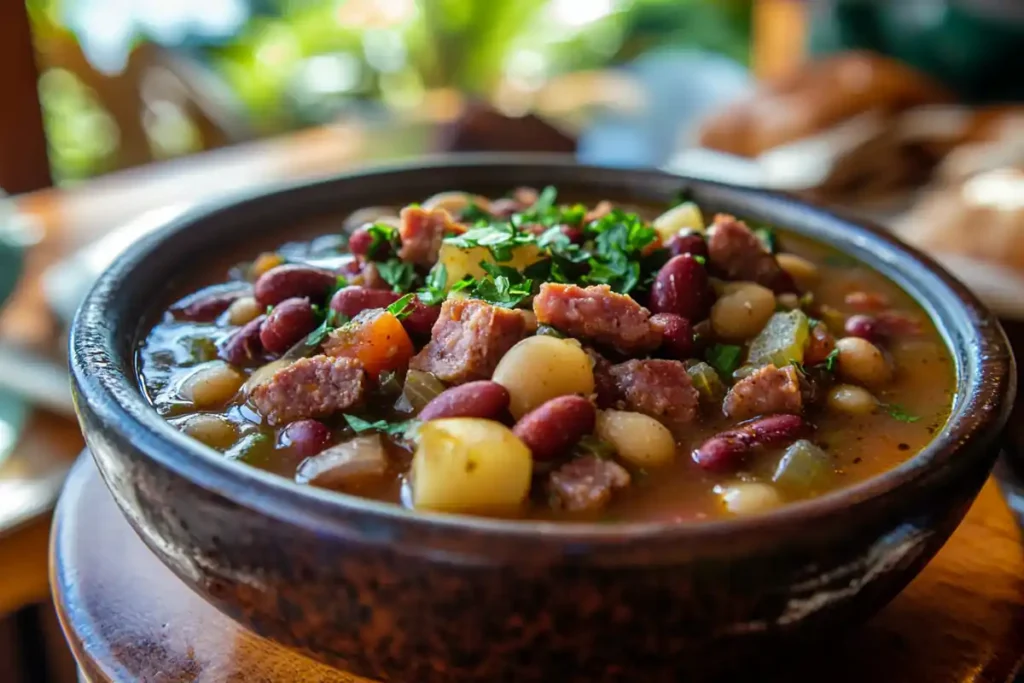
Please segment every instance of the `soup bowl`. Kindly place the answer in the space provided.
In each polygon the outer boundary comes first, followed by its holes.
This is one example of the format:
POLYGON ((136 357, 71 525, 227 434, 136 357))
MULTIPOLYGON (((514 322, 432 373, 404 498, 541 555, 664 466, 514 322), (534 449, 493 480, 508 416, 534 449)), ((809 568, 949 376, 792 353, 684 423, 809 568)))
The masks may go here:
POLYGON ((897 594, 939 549, 960 521, 992 468, 1015 390, 1014 361, 1001 327, 976 299, 934 262, 880 230, 840 218, 786 197, 687 179, 660 172, 578 166, 563 158, 488 156, 361 172, 264 192, 185 216, 142 240, 102 276, 77 314, 71 337, 71 368, 78 411, 88 445, 118 505, 152 551, 188 585, 245 627, 329 664, 372 679, 404 681, 501 681, 678 680, 708 675, 802 637, 830 634, 871 614, 897 594), (703 522, 583 523, 529 522, 415 512, 403 507, 308 487, 228 459, 181 434, 156 413, 138 386, 135 367, 138 344, 170 286, 219 252, 267 235, 285 242, 287 227, 299 221, 457 188, 493 195, 519 185, 546 186, 626 201, 667 201, 683 187, 704 207, 778 224, 866 262, 906 290, 933 319, 955 362, 956 390, 950 419, 924 450, 889 472, 862 483, 754 517, 703 522))

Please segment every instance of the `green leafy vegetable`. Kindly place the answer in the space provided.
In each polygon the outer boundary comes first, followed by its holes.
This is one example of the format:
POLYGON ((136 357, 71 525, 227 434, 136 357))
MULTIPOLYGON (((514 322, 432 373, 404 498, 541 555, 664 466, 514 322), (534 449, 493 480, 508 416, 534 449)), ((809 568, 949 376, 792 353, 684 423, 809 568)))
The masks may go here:
POLYGON ((416 299, 416 294, 412 293, 408 293, 387 307, 387 312, 390 313, 400 320, 403 319, 413 312, 414 308, 412 302, 415 297, 416 299))
POLYGON ((698 263, 702 265, 706 265, 706 259, 704 256, 697 254, 691 254, 691 257, 698 263))
POLYGON ((396 292, 406 292, 413 288, 417 277, 415 270, 412 264, 403 262, 397 259, 393 258, 385 262, 378 263, 376 266, 380 275, 392 288, 396 292))
POLYGON ((492 215, 473 202, 470 202, 461 212, 460 218, 463 223, 474 225, 481 222, 486 223, 492 219, 492 215))
POLYGON ((488 275, 475 281, 472 291, 473 296, 498 306, 509 308, 513 308, 532 294, 532 281, 512 267, 498 265, 484 261, 480 265, 488 275))
POLYGON ((438 263, 428 274, 425 280, 425 286, 418 291, 417 294, 421 302, 428 306, 438 305, 443 302, 447 295, 446 287, 447 281, 447 270, 444 264, 438 263))
POLYGON ((368 254, 373 255, 379 253, 380 246, 387 245, 390 249, 397 250, 400 246, 400 237, 398 229, 391 225, 384 223, 373 223, 367 230, 370 235, 372 240, 367 252, 368 254))
POLYGON ((719 376, 727 377, 731 377, 733 372, 739 367, 742 353, 742 347, 734 345, 715 344, 706 351, 705 358, 710 365, 718 372, 719 376))
POLYGON ((773 228, 765 226, 761 226, 753 229, 753 232, 758 238, 769 252, 775 254, 777 247, 777 239, 776 234, 773 228))
POLYGON ((343 414, 343 417, 350 428, 358 434, 372 431, 386 434, 390 436, 402 436, 411 428, 418 424, 418 421, 413 419, 394 422, 390 422, 386 420, 379 420, 370 422, 356 416, 348 414, 343 414))
MULTIPOLYGON (((349 321, 348 317, 332 309, 327 309, 323 320, 320 325, 307 335, 306 339, 301 344, 307 348, 312 349, 318 347, 329 334, 333 330, 349 321)), ((290 351, 287 355, 292 355, 290 351)))
POLYGON ((609 460, 613 458, 616 452, 615 447, 610 443, 594 435, 586 435, 579 440, 574 448, 572 453, 573 457, 593 456, 605 460, 609 460))
POLYGON ((892 418, 904 423, 913 423, 918 421, 922 418, 907 412, 900 406, 896 404, 883 404, 882 407, 892 418))
POLYGON ((445 242, 464 249, 475 247, 487 247, 497 262, 509 261, 512 257, 512 250, 525 244, 530 244, 536 241, 532 234, 518 231, 511 223, 496 222, 488 225, 473 228, 461 234, 445 238, 445 242))
POLYGON ((839 348, 834 348, 827 356, 823 364, 828 372, 834 372, 839 353, 839 348))

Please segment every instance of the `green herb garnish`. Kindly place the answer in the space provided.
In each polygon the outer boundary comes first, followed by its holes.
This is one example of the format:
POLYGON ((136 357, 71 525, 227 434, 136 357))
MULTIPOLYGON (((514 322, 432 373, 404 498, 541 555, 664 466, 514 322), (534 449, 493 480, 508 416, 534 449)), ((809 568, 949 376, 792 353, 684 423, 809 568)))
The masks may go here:
POLYGON ((369 432, 378 432, 386 434, 390 436, 402 436, 411 428, 415 426, 420 421, 414 419, 392 422, 385 420, 379 420, 372 422, 367 421, 353 415, 343 413, 343 417, 350 428, 358 434, 369 432))
POLYGON ((776 234, 773 228, 765 226, 753 228, 753 232, 762 243, 767 251, 774 254, 776 252, 777 244, 777 239, 776 234))
POLYGON ((743 349, 739 346, 731 345, 715 344, 706 351, 705 355, 705 359, 718 373, 721 377, 731 377, 734 371, 739 367, 743 349))
POLYGON ((418 291, 417 294, 421 302, 428 306, 438 305, 445 300, 447 293, 445 288, 447 281, 447 268, 439 262, 428 274, 425 280, 425 286, 418 291))
POLYGON ((593 456, 603 460, 609 460, 613 458, 616 452, 615 447, 610 443, 593 435, 586 435, 578 441, 572 452, 573 457, 593 456))
POLYGON ((398 229, 391 225, 384 223, 374 223, 367 228, 367 231, 373 239, 366 253, 372 257, 380 253, 380 247, 386 245, 392 250, 396 251, 400 246, 400 237, 398 229))
POLYGON ((901 422, 912 423, 919 421, 922 418, 907 412, 900 406, 896 404, 882 404, 882 408, 893 418, 901 422))
POLYGON ((348 317, 332 309, 327 309, 324 315, 324 319, 319 326, 309 333, 303 343, 305 347, 312 349, 318 347, 333 330, 349 321, 348 317))
POLYGON ((837 361, 839 353, 839 348, 834 348, 827 356, 823 363, 827 371, 832 372, 834 371, 837 361))
POLYGON ((416 294, 412 293, 408 293, 387 307, 387 312, 393 315, 401 321, 414 311, 414 307, 412 303, 414 298, 416 298, 416 294))
POLYGON ((377 263, 376 266, 381 278, 385 280, 392 288, 396 292, 406 292, 413 288, 417 277, 414 266, 409 263, 405 263, 395 258, 392 258, 385 262, 377 263))

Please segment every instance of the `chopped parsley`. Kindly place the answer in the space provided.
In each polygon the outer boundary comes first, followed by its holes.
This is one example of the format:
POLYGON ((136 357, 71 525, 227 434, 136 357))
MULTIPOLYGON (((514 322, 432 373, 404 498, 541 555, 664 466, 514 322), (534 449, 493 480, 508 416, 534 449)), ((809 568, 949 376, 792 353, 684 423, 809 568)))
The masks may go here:
POLYGON ((742 347, 735 345, 731 345, 715 344, 706 351, 705 356, 706 361, 723 377, 730 377, 740 364, 740 359, 743 351, 742 347))
POLYGON ((486 211, 474 202, 470 202, 460 213, 459 219, 463 222, 472 225, 481 222, 485 223, 491 220, 492 215, 486 211))
POLYGON ((387 312, 393 315, 401 321, 403 319, 413 312, 414 308, 412 302, 415 297, 416 299, 416 294, 409 292, 387 307, 387 312))
POLYGON ((397 251, 400 246, 400 237, 398 229, 391 225, 384 223, 375 223, 366 228, 372 239, 371 243, 366 253, 373 256, 389 251, 397 251), (380 249, 384 246, 388 247, 388 249, 380 249))
POLYGON ((445 238, 445 242, 464 249, 476 247, 487 247, 496 261, 503 262, 511 260, 513 249, 536 242, 535 237, 531 234, 519 231, 510 223, 495 222, 489 225, 475 227, 461 234, 445 238))
POLYGON ((330 332, 349 321, 348 317, 332 309, 328 308, 324 314, 324 318, 318 327, 308 334, 305 340, 301 344, 308 349, 314 349, 319 346, 330 333, 330 332))
POLYGON ((473 281, 468 288, 474 297, 505 308, 514 308, 525 299, 532 295, 532 285, 533 281, 514 268, 484 261, 479 264, 486 272, 487 276, 473 281))
POLYGON ((882 408, 894 419, 901 422, 912 423, 919 421, 922 418, 907 412, 900 406, 896 404, 882 404, 882 408))
POLYGON ((835 348, 826 356, 824 363, 823 363, 827 371, 832 372, 834 371, 837 361, 839 353, 839 348, 835 348))
POLYGON ((412 264, 403 262, 396 258, 392 258, 385 262, 380 262, 376 264, 377 270, 380 275, 392 288, 396 292, 406 292, 413 288, 415 284, 417 276, 414 266, 412 264))
POLYGON ((438 305, 444 301, 447 296, 446 288, 447 280, 447 270, 444 264, 438 263, 428 274, 425 280, 425 286, 418 291, 417 295, 422 303, 428 306, 438 305))
POLYGON ((343 417, 350 428, 358 434, 369 432, 379 432, 391 436, 402 436, 411 428, 418 424, 417 420, 413 419, 394 422, 390 422, 386 420, 379 420, 371 422, 350 414, 343 414, 343 417))
POLYGON ((766 226, 761 226, 752 229, 752 231, 762 243, 767 251, 773 254, 777 251, 777 239, 776 234, 773 228, 766 226))
POLYGON ((586 435, 578 441, 572 452, 573 457, 577 457, 593 456, 603 460, 609 460, 613 458, 616 452, 615 447, 610 443, 594 435, 586 435))

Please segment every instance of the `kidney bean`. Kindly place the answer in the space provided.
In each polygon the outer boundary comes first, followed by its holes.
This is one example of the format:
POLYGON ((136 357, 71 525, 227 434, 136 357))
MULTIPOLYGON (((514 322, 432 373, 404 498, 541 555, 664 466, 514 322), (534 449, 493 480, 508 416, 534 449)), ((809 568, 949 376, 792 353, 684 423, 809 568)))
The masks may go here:
POLYGON ((496 218, 508 218, 523 209, 515 199, 510 198, 502 198, 491 202, 489 209, 489 213, 496 218))
POLYGON ((331 309, 350 318, 365 310, 385 308, 399 299, 401 295, 388 290, 374 289, 358 286, 349 286, 338 290, 332 298, 330 304, 331 309))
POLYGON ((316 320, 312 306, 308 299, 291 298, 281 302, 274 307, 272 311, 267 317, 260 330, 260 339, 264 349, 272 353, 283 353, 310 333, 316 326, 316 320))
POLYGON ((886 336, 912 336, 921 334, 922 330, 921 321, 907 314, 894 311, 883 311, 876 316, 876 326, 881 335, 886 336))
POLYGON ((331 272, 307 265, 285 264, 271 269, 258 278, 255 284, 254 294, 257 301, 263 307, 275 305, 286 299, 295 298, 308 298, 313 301, 321 301, 336 283, 336 276, 331 272))
POLYGON ((584 241, 585 235, 583 230, 577 227, 568 225, 564 225, 560 227, 560 232, 574 244, 582 244, 584 241))
POLYGON ((260 315, 249 322, 228 338, 221 346, 218 351, 219 357, 234 365, 246 365, 251 363, 263 353, 263 347, 260 334, 263 323, 267 320, 267 315, 260 315))
POLYGON ((417 298, 412 301, 412 311, 402 321, 403 326, 408 333, 415 336, 426 337, 430 336, 434 324, 437 320, 440 314, 440 306, 428 306, 417 298))
POLYGON ((856 310, 865 312, 880 310, 888 306, 888 299, 883 295, 879 293, 862 291, 854 291, 847 294, 844 300, 846 304, 856 310))
POLYGON ((299 456, 306 457, 315 455, 323 450, 329 445, 331 438, 331 431, 325 424, 313 419, 303 419, 289 424, 282 432, 280 438, 281 445, 293 449, 299 456))
POLYGON ((672 358, 683 360, 693 357, 695 352, 695 347, 693 330, 689 320, 673 313, 658 313, 651 317, 650 322, 652 326, 661 331, 662 335, 662 347, 672 358))
POLYGON ((692 321, 706 319, 713 299, 713 293, 706 270, 692 255, 684 254, 670 259, 659 271, 651 289, 649 306, 653 313, 672 313, 692 321))
POLYGON ((589 400, 573 395, 566 395, 549 400, 522 417, 512 430, 530 449, 534 459, 540 461, 549 461, 567 453, 582 437, 593 432, 596 421, 596 410, 589 400))
POLYGON ((424 421, 444 418, 465 417, 492 419, 499 419, 507 409, 509 404, 509 393, 505 387, 492 381, 480 380, 447 389, 426 404, 416 418, 424 421))
POLYGON ((195 322, 212 322, 229 308, 232 303, 250 293, 247 289, 236 289, 232 291, 224 291, 223 286, 214 286, 199 291, 174 305, 172 311, 175 318, 195 322))
POLYGON ((721 471, 738 465, 742 458, 755 448, 780 445, 797 437, 805 429, 805 421, 798 415, 780 414, 759 418, 742 424, 731 430, 722 432, 707 440, 691 454, 696 464, 703 469, 721 471))
POLYGON ((374 240, 368 229, 364 226, 354 231, 349 238, 348 247, 350 253, 363 258, 367 257, 374 240))
POLYGON ((824 362, 835 347, 835 339, 824 324, 818 323, 811 328, 810 333, 805 352, 804 362, 805 366, 812 366, 824 362))
POLYGON ((672 236, 666 245, 673 257, 674 256, 689 254, 707 259, 708 255, 708 251, 707 244, 704 238, 700 233, 693 231, 682 231, 672 236))
POLYGON ((844 325, 844 330, 846 335, 861 338, 870 341, 877 341, 881 334, 875 318, 871 316, 860 314, 856 314, 847 319, 844 325))

